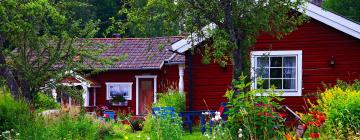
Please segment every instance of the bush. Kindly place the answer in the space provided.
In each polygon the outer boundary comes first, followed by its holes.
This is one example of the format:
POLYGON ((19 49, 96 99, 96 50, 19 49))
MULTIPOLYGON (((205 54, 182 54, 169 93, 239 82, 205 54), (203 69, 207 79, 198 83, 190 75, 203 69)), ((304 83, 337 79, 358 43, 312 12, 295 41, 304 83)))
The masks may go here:
POLYGON ((277 97, 273 90, 267 91, 266 90, 267 96, 256 96, 257 93, 262 95, 265 93, 265 89, 255 89, 249 91, 251 83, 244 82, 247 77, 241 76, 239 81, 233 81, 237 91, 231 90, 227 91, 225 95, 229 100, 228 104, 231 108, 225 113, 228 114, 228 119, 225 125, 229 128, 232 138, 237 139, 282 139, 284 134, 283 130, 285 129, 283 124, 283 120, 278 114, 275 110, 282 108, 276 101, 281 101, 282 98, 277 97))
POLYGON ((349 138, 350 135, 355 134, 359 134, 360 132, 360 86, 360 82, 355 80, 354 84, 348 84, 344 82, 339 81, 335 87, 328 89, 323 93, 322 93, 317 101, 318 105, 314 108, 318 109, 326 114, 327 118, 325 125, 330 129, 328 134, 335 134, 335 137, 340 138, 349 138))
POLYGON ((178 112, 184 111, 185 109, 186 104, 185 103, 185 94, 181 92, 171 89, 170 88, 167 92, 158 94, 158 99, 157 103, 152 106, 157 107, 174 107, 175 111, 178 112))
POLYGON ((112 133, 112 126, 109 124, 103 124, 95 119, 81 115, 76 117, 72 117, 68 114, 63 114, 58 118, 45 119, 37 114, 30 111, 28 106, 26 102, 22 101, 14 101, 8 93, 5 97, 1 93, 0 98, 0 132, 13 132, 16 136, 16 139, 32 140, 33 139, 39 140, 56 139, 102 139, 106 136, 112 133), (20 135, 16 135, 17 133, 20 135))
POLYGON ((48 109, 56 109, 60 108, 60 104, 56 102, 55 101, 52 97, 50 97, 44 93, 40 92, 36 94, 34 100, 34 105, 36 109, 40 112, 48 109))
POLYGON ((37 118, 29 109, 29 107, 25 101, 14 101, 12 97, 7 93, 6 95, 2 94, 0 96, 0 131, 3 132, 9 131, 11 130, 19 134, 18 139, 47 139, 48 134, 46 130, 44 120, 40 118, 37 118))

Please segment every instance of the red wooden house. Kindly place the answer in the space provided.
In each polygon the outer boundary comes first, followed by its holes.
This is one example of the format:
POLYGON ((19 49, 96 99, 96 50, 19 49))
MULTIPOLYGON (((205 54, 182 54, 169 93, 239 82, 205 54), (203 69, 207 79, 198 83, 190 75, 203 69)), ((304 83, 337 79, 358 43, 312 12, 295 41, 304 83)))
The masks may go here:
MULTIPOLYGON (((107 56, 129 55, 127 59, 105 68, 107 71, 82 79, 83 87, 87 91, 84 95, 85 105, 89 107, 101 105, 108 105, 115 109, 133 110, 137 115, 146 113, 146 109, 152 102, 156 102, 156 94, 164 90, 171 85, 175 85, 180 91, 185 91, 187 98, 187 106, 189 110, 219 109, 220 102, 227 101, 222 95, 231 87, 232 73, 232 65, 223 68, 214 63, 205 65, 201 63, 202 42, 207 40, 201 38, 195 41, 187 37, 173 36, 175 37, 145 38, 101 38, 92 40, 113 46, 102 55, 107 56), (127 100, 126 104, 110 104, 111 95, 122 94, 127 100), (189 48, 195 48, 195 54, 191 54, 189 48)), ((262 85, 266 88, 273 84, 280 90, 285 91, 282 96, 286 98, 283 103, 293 109, 301 111, 304 107, 304 98, 324 87, 322 83, 333 84, 339 79, 349 81, 360 78, 360 25, 309 3, 304 9, 307 15, 311 18, 309 22, 302 25, 296 30, 281 40, 276 39, 266 34, 260 35, 251 53, 252 77, 261 77, 268 84, 262 85)), ((259 86, 254 84, 253 89, 259 86)))
MULTIPOLYGON (((322 8, 308 2, 304 9, 306 13, 305 14, 311 18, 309 22, 302 25, 295 31, 291 33, 282 39, 278 40, 266 34, 259 36, 249 55, 251 59, 251 77, 256 84, 256 77, 260 77, 265 81, 264 88, 274 85, 280 90, 284 91, 283 95, 286 99, 282 102, 294 110, 303 111, 305 107, 305 103, 304 98, 310 96, 314 93, 323 88, 323 83, 328 84, 335 84, 338 79, 348 81, 360 78, 360 25, 333 13, 323 10, 322 8)), ((206 65, 201 63, 202 43, 207 39, 201 38, 193 41, 188 37, 172 45, 174 51, 186 54, 186 70, 190 81, 185 84, 188 94, 188 106, 190 110, 200 110, 207 109, 204 103, 205 100, 210 109, 218 109, 220 102, 225 101, 224 94, 226 90, 230 88, 232 76, 232 65, 222 68, 214 63, 206 65), (195 55, 190 55, 189 49, 195 47, 195 55)), ((251 88, 257 88, 259 85, 253 84, 251 88)), ((208 28, 214 28, 211 24, 208 28)))

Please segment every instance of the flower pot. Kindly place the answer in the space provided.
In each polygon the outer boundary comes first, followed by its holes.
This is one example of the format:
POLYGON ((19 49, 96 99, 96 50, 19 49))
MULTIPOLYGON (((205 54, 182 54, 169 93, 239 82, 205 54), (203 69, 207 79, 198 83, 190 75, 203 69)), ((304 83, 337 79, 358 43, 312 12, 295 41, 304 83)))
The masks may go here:
POLYGON ((117 103, 113 102, 112 105, 115 106, 128 106, 128 101, 123 101, 125 102, 115 102, 117 103))
POLYGON ((310 133, 310 137, 313 138, 319 138, 320 137, 320 133, 310 133))

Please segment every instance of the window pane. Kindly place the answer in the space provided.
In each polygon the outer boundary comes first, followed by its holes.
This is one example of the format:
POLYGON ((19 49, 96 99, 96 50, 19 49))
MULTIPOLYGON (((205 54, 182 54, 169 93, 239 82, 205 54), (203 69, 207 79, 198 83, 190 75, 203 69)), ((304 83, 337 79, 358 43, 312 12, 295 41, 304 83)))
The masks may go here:
POLYGON ((282 57, 272 57, 270 58, 271 64, 270 66, 273 67, 282 67, 282 57))
POLYGON ((262 79, 263 82, 262 85, 261 85, 257 83, 257 88, 258 90, 261 86, 263 89, 269 89, 269 80, 267 79, 262 79))
POLYGON ((283 61, 284 59, 284 67, 296 67, 296 57, 295 56, 293 57, 284 57, 283 61))
POLYGON ((259 68, 264 67, 268 67, 269 65, 269 57, 257 57, 257 67, 261 67, 259 68))
POLYGON ((275 88, 278 89, 282 89, 282 80, 280 79, 271 79, 270 81, 270 85, 273 86, 277 87, 275 88))
POLYGON ((270 71, 270 78, 282 78, 282 69, 280 68, 271 68, 270 71))
POLYGON ((284 79, 284 89, 296 89, 295 85, 296 79, 284 79))
POLYGON ((296 68, 284 68, 283 71, 283 77, 286 78, 296 78, 296 68))
POLYGON ((256 77, 267 78, 269 78, 269 68, 257 68, 256 71, 256 77))

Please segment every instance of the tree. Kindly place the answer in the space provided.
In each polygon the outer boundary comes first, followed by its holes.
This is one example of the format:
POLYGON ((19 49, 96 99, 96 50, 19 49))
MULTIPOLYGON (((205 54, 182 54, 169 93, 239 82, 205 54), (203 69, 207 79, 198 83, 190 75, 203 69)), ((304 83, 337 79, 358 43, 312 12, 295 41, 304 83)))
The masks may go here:
POLYGON ((212 44, 206 47, 205 59, 212 60, 221 64, 225 65, 230 58, 233 64, 233 79, 238 79, 242 73, 248 74, 249 70, 249 49, 256 41, 257 36, 262 33, 268 33, 280 39, 280 38, 289 33, 306 20, 305 16, 298 12, 299 8, 306 1, 302 0, 248 0, 244 1, 232 0, 141 0, 143 1, 127 0, 119 12, 126 16, 126 21, 119 21, 115 22, 115 27, 119 27, 120 31, 124 34, 128 31, 133 36, 150 36, 177 35, 179 30, 190 33, 197 33, 204 38, 204 32, 202 28, 211 23, 216 24, 217 28, 209 32, 212 40, 212 44))
POLYGON ((89 65, 85 65, 85 61, 97 61, 101 62, 97 56, 104 50, 102 46, 95 49, 88 49, 89 41, 85 39, 78 39, 92 37, 97 31, 96 22, 89 21, 88 23, 81 22, 81 19, 75 20, 69 16, 71 11, 65 11, 55 3, 47 0, 7 0, 5 1, 0 1, 0 41, 0 71, 1 77, 5 79, 7 84, 11 91, 12 96, 17 99, 24 96, 28 103, 32 101, 34 94, 38 92, 42 87, 49 86, 55 86, 57 82, 69 74, 68 73, 73 70, 81 72, 84 68, 88 68, 89 65))
POLYGON ((330 10, 328 11, 333 11, 350 19, 352 19, 358 22, 360 22, 360 2, 357 0, 325 0, 323 3, 323 7, 326 9, 330 10))

